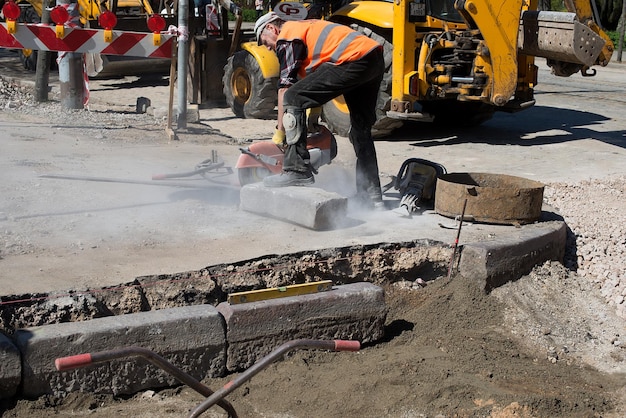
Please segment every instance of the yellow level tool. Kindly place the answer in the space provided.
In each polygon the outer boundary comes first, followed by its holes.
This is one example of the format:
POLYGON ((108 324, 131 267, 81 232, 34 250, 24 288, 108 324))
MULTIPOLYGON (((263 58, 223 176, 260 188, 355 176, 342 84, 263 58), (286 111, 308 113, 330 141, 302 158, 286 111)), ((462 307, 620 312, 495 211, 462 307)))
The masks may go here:
POLYGON ((321 292, 330 290, 332 287, 332 281, 330 280, 308 283, 285 286, 281 287, 233 293, 228 295, 228 299, 227 300, 229 304, 238 304, 265 300, 291 296, 296 296, 321 292))

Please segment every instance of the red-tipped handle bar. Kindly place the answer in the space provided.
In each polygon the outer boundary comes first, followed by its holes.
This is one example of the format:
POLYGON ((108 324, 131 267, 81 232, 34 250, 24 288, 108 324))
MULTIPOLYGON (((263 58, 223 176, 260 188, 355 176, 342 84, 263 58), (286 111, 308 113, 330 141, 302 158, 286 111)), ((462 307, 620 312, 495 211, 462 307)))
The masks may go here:
POLYGON ((337 351, 359 351, 361 346, 359 341, 345 340, 334 340, 335 346, 334 350, 337 351))
POLYGON ((87 366, 92 364, 92 357, 90 353, 76 355, 60 358, 55 359, 55 366, 58 371, 64 371, 82 367, 87 366))
MULTIPOLYGON (((127 357, 140 356, 156 366, 170 374, 205 397, 215 394, 212 390, 190 375, 175 366, 162 357, 148 349, 141 347, 134 347, 130 347, 120 348, 111 350, 91 353, 87 353, 55 359, 55 365, 58 371, 64 371, 99 363, 127 357)), ((228 418, 237 418, 237 414, 232 405, 226 400, 220 399, 217 404, 224 409, 228 414, 228 418)))
POLYGON ((237 377, 224 385, 223 387, 211 395, 191 412, 189 417, 194 418, 199 416, 211 407, 223 400, 223 398, 275 361, 288 351, 298 348, 310 348, 323 349, 337 351, 358 351, 360 348, 360 342, 347 340, 317 340, 301 339, 286 342, 275 349, 269 354, 261 359, 237 377))

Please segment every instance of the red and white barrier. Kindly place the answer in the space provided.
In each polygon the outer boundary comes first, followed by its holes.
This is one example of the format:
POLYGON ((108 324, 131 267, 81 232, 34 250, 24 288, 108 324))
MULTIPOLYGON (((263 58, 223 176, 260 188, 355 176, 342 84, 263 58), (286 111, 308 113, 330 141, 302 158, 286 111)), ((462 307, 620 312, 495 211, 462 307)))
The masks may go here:
POLYGON ((17 23, 15 33, 9 33, 6 22, 0 22, 0 47, 11 49, 26 49, 50 51, 60 51, 82 53, 99 53, 105 55, 113 55, 158 58, 171 58, 172 50, 172 44, 177 35, 160 33, 160 40, 155 46, 154 34, 149 32, 112 31, 112 42, 105 42, 105 30, 91 29, 65 26, 63 38, 58 38, 56 34, 55 25, 17 23))

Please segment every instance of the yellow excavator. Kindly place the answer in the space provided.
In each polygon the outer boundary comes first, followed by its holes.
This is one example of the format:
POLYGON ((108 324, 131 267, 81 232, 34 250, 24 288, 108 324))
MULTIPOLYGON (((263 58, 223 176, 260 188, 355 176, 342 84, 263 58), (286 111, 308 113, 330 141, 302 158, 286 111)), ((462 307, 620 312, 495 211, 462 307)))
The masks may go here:
MULTIPOLYGON (((594 65, 607 66, 613 51, 613 44, 594 20, 590 0, 565 0, 568 12, 538 11, 538 0, 403 0, 381 1, 357 0, 327 14, 328 20, 351 26, 381 43, 384 47, 387 70, 380 89, 377 123, 372 130, 376 137, 385 136, 408 120, 424 120, 463 126, 479 124, 489 119, 497 111, 514 112, 530 108, 534 103, 533 92, 537 82, 538 69, 535 63, 535 57, 544 57, 555 75, 568 76, 578 72, 587 77, 595 74, 594 65)), ((278 75, 278 61, 274 54, 254 42, 242 43, 242 49, 229 58, 224 70, 223 85, 227 102, 238 117, 271 118, 276 104, 276 83, 278 75)), ((323 106, 323 117, 331 130, 341 135, 347 135, 349 124, 348 110, 340 97, 323 106)))

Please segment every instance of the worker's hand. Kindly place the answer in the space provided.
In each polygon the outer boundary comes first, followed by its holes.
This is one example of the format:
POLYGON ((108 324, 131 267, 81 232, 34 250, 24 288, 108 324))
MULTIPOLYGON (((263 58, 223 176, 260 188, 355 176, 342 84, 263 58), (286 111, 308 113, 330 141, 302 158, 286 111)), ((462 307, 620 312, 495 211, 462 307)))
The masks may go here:
POLYGON ((272 140, 273 143, 277 145, 280 149, 284 151, 284 149, 286 146, 285 139, 286 141, 286 136, 285 132, 276 128, 273 135, 272 140))
POLYGON ((320 107, 316 107, 314 108, 310 108, 306 110, 307 122, 307 130, 309 134, 319 132, 320 128, 319 121, 320 116, 321 118, 322 108, 320 107))

